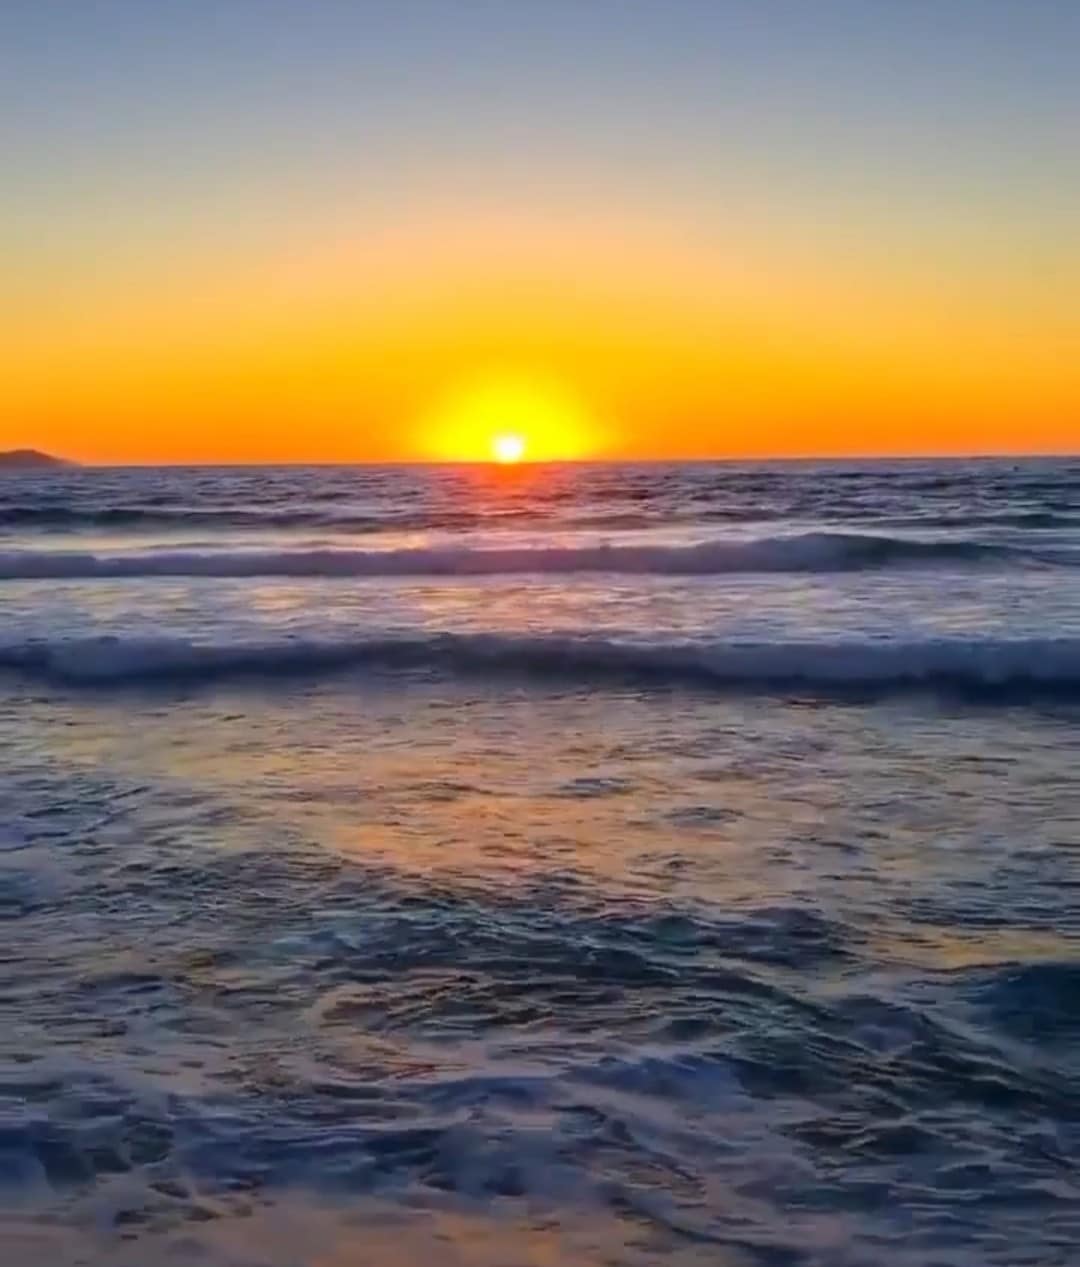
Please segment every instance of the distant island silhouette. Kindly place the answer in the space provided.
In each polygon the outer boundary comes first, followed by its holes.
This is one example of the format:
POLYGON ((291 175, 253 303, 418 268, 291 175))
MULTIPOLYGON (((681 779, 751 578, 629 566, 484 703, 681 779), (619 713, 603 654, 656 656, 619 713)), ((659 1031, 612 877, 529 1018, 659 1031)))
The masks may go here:
POLYGON ((0 469, 33 469, 70 466, 74 464, 66 460, 32 449, 18 449, 6 451, 0 451, 0 469))

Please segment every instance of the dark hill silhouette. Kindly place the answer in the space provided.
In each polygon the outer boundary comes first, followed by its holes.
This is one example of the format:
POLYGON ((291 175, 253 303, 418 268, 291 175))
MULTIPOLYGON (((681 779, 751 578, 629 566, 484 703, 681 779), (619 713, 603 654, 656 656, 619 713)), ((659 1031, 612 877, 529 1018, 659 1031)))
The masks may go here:
POLYGON ((18 449, 6 451, 0 451, 0 469, 35 469, 67 466, 71 464, 65 460, 33 449, 18 449))

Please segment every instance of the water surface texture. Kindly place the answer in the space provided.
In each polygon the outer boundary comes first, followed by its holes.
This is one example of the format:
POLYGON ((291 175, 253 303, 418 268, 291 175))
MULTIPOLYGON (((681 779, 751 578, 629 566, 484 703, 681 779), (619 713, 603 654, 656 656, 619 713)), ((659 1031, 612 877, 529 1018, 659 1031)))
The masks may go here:
POLYGON ((1080 462, 393 469, 68 470, 0 477, 0 1217, 5 1264, 519 1267, 681 1264, 739 1267, 968 1267, 1074 1263, 1080 1231, 1080 462))

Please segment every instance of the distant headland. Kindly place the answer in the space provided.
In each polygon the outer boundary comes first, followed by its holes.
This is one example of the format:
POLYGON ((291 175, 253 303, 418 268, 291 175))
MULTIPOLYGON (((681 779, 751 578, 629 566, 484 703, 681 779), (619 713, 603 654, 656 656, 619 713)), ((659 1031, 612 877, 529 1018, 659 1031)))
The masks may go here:
POLYGON ((69 466, 74 464, 66 460, 32 449, 18 449, 6 451, 0 451, 0 469, 34 469, 69 466))

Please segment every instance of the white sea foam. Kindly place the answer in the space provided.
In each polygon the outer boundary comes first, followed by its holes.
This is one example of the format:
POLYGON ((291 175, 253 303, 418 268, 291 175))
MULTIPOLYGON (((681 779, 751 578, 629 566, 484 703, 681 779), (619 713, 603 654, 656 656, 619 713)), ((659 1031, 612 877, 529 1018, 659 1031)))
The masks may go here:
POLYGON ((253 577, 268 576, 306 577, 461 576, 509 574, 569 574, 580 573, 698 575, 758 572, 831 572, 900 565, 1033 559, 1030 553, 1005 546, 869 535, 820 532, 741 541, 712 540, 690 545, 605 544, 496 548, 457 546, 369 550, 329 549, 186 551, 146 551, 106 554, 77 551, 14 550, 0 553, 0 580, 112 578, 163 576, 253 577))
POLYGON ((975 691, 1080 690, 1080 639, 945 639, 917 641, 638 643, 581 637, 531 637, 481 633, 323 641, 299 639, 264 643, 204 644, 178 639, 107 638, 28 642, 0 647, 0 667, 61 683, 97 684, 328 673, 353 669, 423 667, 450 673, 502 672, 537 677, 568 678, 594 684, 624 678, 707 687, 803 686, 810 689, 875 688, 881 690, 941 686, 975 691))

